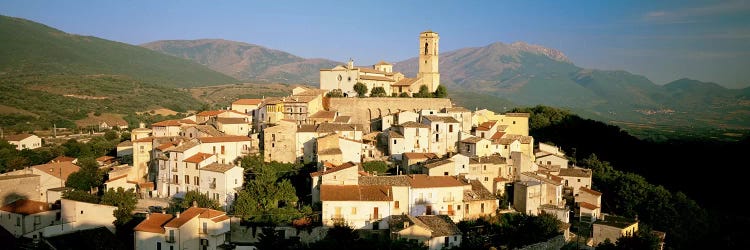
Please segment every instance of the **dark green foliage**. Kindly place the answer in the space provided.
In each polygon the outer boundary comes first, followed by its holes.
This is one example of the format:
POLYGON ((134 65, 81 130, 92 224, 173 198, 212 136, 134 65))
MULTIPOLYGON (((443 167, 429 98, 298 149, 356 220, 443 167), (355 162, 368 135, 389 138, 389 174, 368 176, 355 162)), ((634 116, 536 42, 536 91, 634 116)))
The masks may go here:
POLYGON ((624 236, 617 239, 615 243, 610 242, 607 238, 604 243, 602 243, 596 246, 596 250, 656 250, 660 249, 658 236, 657 238, 648 227, 640 228, 638 229, 640 230, 633 235, 628 236, 624 236))
POLYGON ((403 92, 399 94, 398 97, 405 98, 411 97, 407 92, 403 92))
POLYGON ((424 250, 428 249, 426 245, 421 242, 410 241, 403 239, 392 240, 388 237, 379 238, 375 237, 362 237, 358 232, 347 226, 336 225, 328 230, 326 236, 321 240, 304 247, 302 249, 340 249, 345 248, 350 249, 371 250, 380 249, 403 250, 408 250, 413 249, 420 250, 424 250))
POLYGON ((80 190, 71 190, 63 192, 62 197, 62 198, 79 201, 98 204, 99 202, 99 197, 86 191, 80 190))
POLYGON ((448 96, 446 87, 442 85, 439 85, 433 94, 434 97, 437 98, 445 98, 448 96))
POLYGON ((116 219, 114 223, 116 225, 124 225, 128 223, 132 218, 132 212, 135 208, 138 201, 136 195, 135 190, 131 189, 126 190, 121 187, 118 187, 117 190, 111 188, 105 192, 101 198, 101 204, 115 206, 119 208, 113 212, 116 219))
POLYGON ((379 174, 383 174, 387 172, 389 168, 388 164, 386 162, 382 161, 372 161, 368 162, 364 162, 363 165, 364 170, 368 172, 373 172, 373 171, 379 174))
POLYGON ((365 94, 366 96, 368 90, 366 85, 360 82, 357 82, 353 87, 353 88, 357 93, 358 97, 365 97, 365 94))
POLYGON ((462 221, 457 224, 463 234, 463 238, 460 249, 486 249, 492 246, 499 248, 504 246, 510 249, 524 246, 535 243, 544 241, 561 234, 560 227, 561 222, 551 215, 545 214, 538 216, 532 216, 521 214, 514 214, 506 213, 487 219, 482 218, 470 221, 462 221))
POLYGON ((432 97, 432 93, 430 93, 427 86, 425 85, 421 85, 418 93, 414 93, 412 96, 416 98, 428 98, 432 97))
POLYGON ((338 98, 343 97, 343 93, 342 93, 341 89, 335 89, 333 90, 332 90, 326 94, 326 97, 338 98))
POLYGON ((43 164, 48 162, 58 155, 62 154, 62 149, 59 147, 45 147, 32 150, 26 149, 20 151, 16 150, 16 146, 11 144, 4 140, 0 140, 0 173, 21 169, 28 166, 43 164))
POLYGON ((64 186, 73 188, 77 190, 86 191, 90 191, 94 188, 100 187, 103 183, 105 173, 97 168, 99 167, 96 161, 92 158, 80 158, 77 163, 80 167, 80 170, 69 175, 69 176, 64 186))
POLYGON ((105 139, 110 141, 112 140, 119 139, 119 138, 116 131, 110 130, 111 131, 107 131, 104 136, 105 139))
POLYGON ((385 97, 388 95, 383 87, 373 87, 372 91, 371 89, 370 97, 385 97))
POLYGON ((204 208, 208 208, 218 210, 223 210, 223 209, 217 200, 211 199, 207 194, 199 192, 195 190, 187 191, 184 198, 178 198, 174 197, 170 204, 171 207, 179 211, 183 211, 188 208, 193 206, 194 202, 196 202, 198 207, 204 208))

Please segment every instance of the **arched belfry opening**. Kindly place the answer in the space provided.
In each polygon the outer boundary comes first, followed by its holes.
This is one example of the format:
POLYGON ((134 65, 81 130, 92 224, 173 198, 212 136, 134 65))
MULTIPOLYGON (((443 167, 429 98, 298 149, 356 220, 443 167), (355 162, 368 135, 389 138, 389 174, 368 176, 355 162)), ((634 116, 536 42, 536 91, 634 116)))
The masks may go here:
POLYGON ((428 55, 428 50, 429 44, 427 43, 425 43, 424 50, 424 54, 427 55, 428 55))

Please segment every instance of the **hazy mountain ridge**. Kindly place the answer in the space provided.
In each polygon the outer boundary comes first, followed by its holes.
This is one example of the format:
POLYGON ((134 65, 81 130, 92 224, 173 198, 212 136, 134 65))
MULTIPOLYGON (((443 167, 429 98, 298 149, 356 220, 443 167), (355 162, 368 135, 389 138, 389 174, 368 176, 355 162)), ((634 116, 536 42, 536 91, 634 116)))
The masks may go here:
POLYGON ((217 71, 241 80, 269 82, 299 83, 315 85, 319 82, 319 68, 330 68, 340 63, 325 59, 307 59, 293 55, 289 53, 252 44, 218 39, 202 39, 200 40, 166 40, 151 42, 140 46, 170 55, 195 61, 217 71))

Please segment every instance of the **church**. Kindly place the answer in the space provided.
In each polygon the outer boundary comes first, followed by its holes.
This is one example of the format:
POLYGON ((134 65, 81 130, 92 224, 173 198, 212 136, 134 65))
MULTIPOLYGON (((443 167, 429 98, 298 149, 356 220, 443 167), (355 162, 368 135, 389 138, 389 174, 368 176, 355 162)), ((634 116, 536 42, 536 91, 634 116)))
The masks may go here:
POLYGON ((429 30, 420 33, 419 40, 419 68, 417 76, 414 78, 405 77, 401 72, 393 72, 393 65, 389 63, 382 61, 372 66, 354 66, 354 62, 350 59, 346 65, 339 65, 333 68, 320 70, 320 89, 329 90, 340 89, 345 97, 353 97, 357 96, 356 92, 353 88, 356 83, 361 82, 367 86, 368 92, 376 87, 382 87, 388 96, 397 96, 404 92, 410 96, 414 93, 417 93, 422 85, 427 86, 429 92, 434 92, 440 84, 439 63, 439 38, 438 33, 429 30))

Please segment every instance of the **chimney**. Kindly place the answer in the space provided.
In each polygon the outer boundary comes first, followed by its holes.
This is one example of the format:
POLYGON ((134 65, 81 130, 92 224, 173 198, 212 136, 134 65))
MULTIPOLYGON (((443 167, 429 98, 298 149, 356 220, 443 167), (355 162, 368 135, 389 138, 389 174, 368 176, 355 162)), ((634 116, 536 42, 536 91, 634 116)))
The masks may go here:
POLYGON ((147 213, 146 215, 146 219, 149 219, 150 215, 150 213, 147 213))
POLYGON ((180 212, 178 212, 180 211, 176 212, 176 218, 179 218, 180 216, 180 212))
POLYGON ((193 207, 198 207, 198 203, 195 199, 192 204, 193 207))

